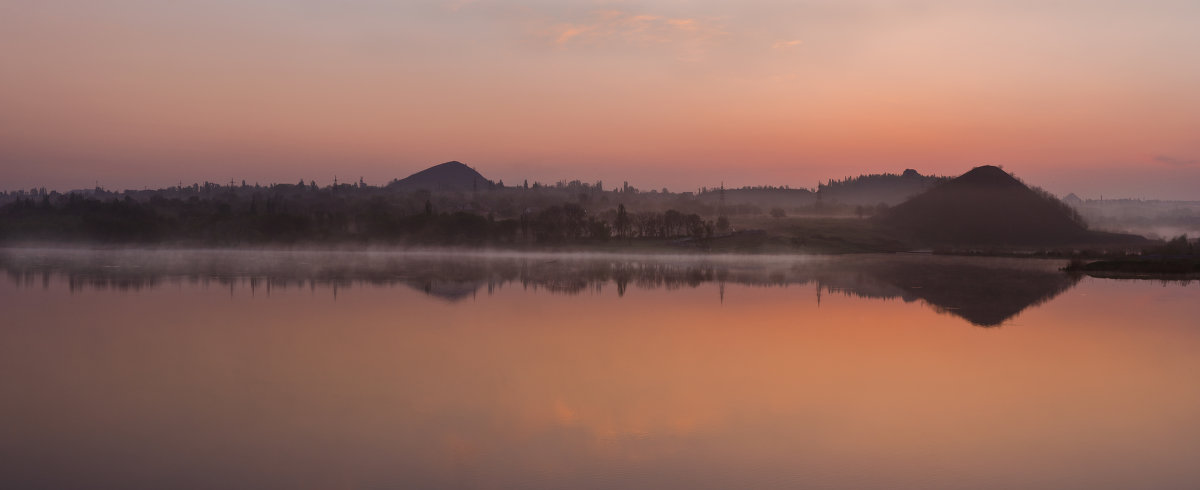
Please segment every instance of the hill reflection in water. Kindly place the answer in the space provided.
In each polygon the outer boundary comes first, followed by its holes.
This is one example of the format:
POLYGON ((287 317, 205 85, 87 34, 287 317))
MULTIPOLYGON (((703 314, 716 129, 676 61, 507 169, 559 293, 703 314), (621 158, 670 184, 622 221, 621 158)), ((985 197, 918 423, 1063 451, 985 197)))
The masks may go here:
POLYGON ((273 288, 328 288, 334 291, 355 286, 407 286, 452 303, 514 285, 531 290, 570 295, 614 289, 622 297, 632 289, 679 289, 714 283, 720 286, 714 301, 723 301, 723 285, 734 284, 767 287, 812 287, 811 300, 819 302, 823 294, 842 294, 875 299, 900 299, 906 302, 921 301, 939 312, 957 316, 977 326, 999 326, 1027 308, 1044 303, 1074 286, 1080 278, 1060 272, 1061 261, 894 255, 802 256, 606 255, 594 254, 276 251, 214 250, 190 251, 162 250, 128 250, 96 251, 64 249, 21 249, 0 251, 0 268, 20 287, 48 287, 53 277, 64 277, 72 291, 91 289, 137 290, 183 283, 214 285, 231 289, 249 288, 252 294, 269 294, 273 288))

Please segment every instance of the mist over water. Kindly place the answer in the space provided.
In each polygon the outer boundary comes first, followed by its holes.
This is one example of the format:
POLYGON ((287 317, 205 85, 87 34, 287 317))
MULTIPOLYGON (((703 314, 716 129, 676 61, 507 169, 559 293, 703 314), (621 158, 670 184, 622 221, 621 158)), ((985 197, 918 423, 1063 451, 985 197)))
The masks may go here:
POLYGON ((889 488, 1192 488, 1200 479, 1192 457, 1200 448, 1200 357, 1198 283, 1106 280, 1062 274, 1060 261, 919 256, 746 256, 301 251, 8 249, 1 251, 0 408, 0 483, 9 488, 889 488))
POLYGON ((511 285, 562 294, 601 293, 607 289, 623 297, 630 287, 641 289, 698 287, 708 283, 749 285, 759 287, 811 287, 815 300, 828 293, 923 302, 939 311, 954 314, 980 326, 997 326, 1027 307, 1039 304, 1070 288, 1079 278, 1059 272, 1062 260, 942 257, 915 255, 786 256, 482 252, 436 250, 400 251, 358 251, 152 250, 15 249, 0 254, 0 265, 16 284, 46 286, 52 276, 63 276, 72 291, 94 288, 138 289, 181 283, 227 286, 231 295, 247 290, 252 294, 290 287, 344 289, 358 285, 390 286, 404 285, 445 300, 457 301, 511 285))
POLYGON ((1157 239, 1168 239, 1183 235, 1193 238, 1200 237, 1200 201, 1150 201, 1121 199, 1099 200, 1078 201, 1073 205, 1095 229, 1126 233, 1131 233, 1157 239))

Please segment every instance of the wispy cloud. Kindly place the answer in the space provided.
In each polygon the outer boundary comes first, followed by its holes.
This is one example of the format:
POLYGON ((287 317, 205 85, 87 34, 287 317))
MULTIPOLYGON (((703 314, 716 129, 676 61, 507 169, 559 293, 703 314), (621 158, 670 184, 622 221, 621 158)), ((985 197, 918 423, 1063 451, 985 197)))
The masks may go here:
POLYGON ((1181 159, 1166 155, 1158 155, 1152 158, 1156 162, 1174 166, 1193 166, 1200 165, 1200 159, 1181 159))
POLYGON ((779 41, 774 43, 772 47, 775 49, 784 49, 794 47, 803 44, 802 40, 797 39, 795 40, 779 41))
POLYGON ((622 10, 592 10, 582 20, 573 22, 553 21, 546 30, 548 38, 558 47, 615 45, 636 46, 668 46, 676 49, 681 58, 695 59, 702 56, 706 48, 718 38, 727 34, 716 22, 706 19, 668 16, 622 10))

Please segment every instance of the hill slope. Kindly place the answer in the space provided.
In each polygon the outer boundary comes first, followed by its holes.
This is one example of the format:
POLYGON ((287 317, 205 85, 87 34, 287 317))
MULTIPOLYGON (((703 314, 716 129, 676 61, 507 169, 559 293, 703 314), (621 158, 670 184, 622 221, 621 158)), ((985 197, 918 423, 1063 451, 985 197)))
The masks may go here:
POLYGON ((467 191, 488 189, 494 186, 492 182, 470 167, 458 161, 450 161, 429 168, 413 174, 403 179, 395 181, 386 186, 390 189, 411 190, 425 189, 430 190, 448 190, 467 191))
POLYGON ((1031 189, 996 166, 981 166, 897 205, 883 218, 884 222, 924 243, 968 245, 1058 245, 1105 240, 1102 236, 1088 231, 1082 221, 1069 207, 1048 194, 1031 189))

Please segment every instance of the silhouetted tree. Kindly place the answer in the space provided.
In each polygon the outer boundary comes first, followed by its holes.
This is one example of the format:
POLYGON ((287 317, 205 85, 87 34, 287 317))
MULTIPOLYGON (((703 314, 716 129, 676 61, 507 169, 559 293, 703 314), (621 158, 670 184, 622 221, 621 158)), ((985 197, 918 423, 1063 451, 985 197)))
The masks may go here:
POLYGON ((719 216, 716 223, 716 230, 721 233, 727 233, 730 229, 730 222, 726 216, 719 216))
POLYGON ((615 226, 618 236, 627 238, 630 226, 630 218, 624 204, 619 204, 615 221, 615 226))

